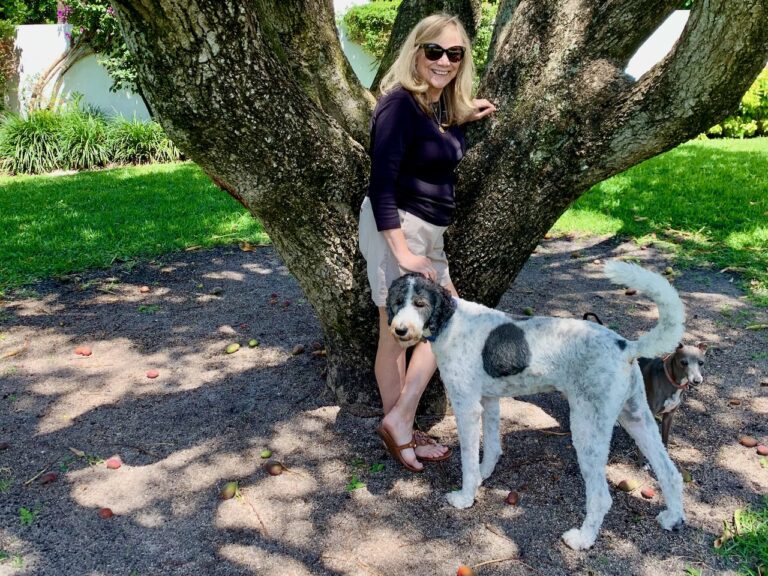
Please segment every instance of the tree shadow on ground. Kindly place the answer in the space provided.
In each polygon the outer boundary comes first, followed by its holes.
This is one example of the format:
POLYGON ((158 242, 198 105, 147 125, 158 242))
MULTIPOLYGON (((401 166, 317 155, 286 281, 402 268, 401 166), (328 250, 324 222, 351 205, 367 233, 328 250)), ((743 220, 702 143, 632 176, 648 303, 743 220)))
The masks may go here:
MULTIPOLYGON (((0 549, 24 559, 18 574, 451 574, 458 565, 500 560, 481 567, 479 574, 679 574, 687 567, 724 568, 710 544, 735 508, 756 502, 767 486, 757 462, 733 441, 740 432, 765 435, 764 411, 756 384, 767 373, 765 360, 751 359, 764 336, 743 330, 743 313, 763 314, 747 305, 727 279, 704 272, 708 287, 694 274, 676 280, 689 309, 689 336, 715 342, 705 384, 685 401, 673 432, 672 459, 691 470, 696 481, 685 487, 689 526, 680 533, 663 532, 653 518, 662 509, 659 497, 651 501, 616 491, 599 540, 590 552, 572 552, 559 541, 559 534, 581 522, 584 508, 583 484, 569 439, 567 405, 557 394, 503 401, 504 456, 470 510, 449 508, 443 495, 461 482, 458 452, 448 463, 429 466, 423 475, 408 474, 389 459, 373 433, 379 418, 363 418, 335 405, 323 382, 323 356, 310 354, 322 331, 296 284, 270 248, 250 253, 227 249, 179 254, 123 272, 115 270, 82 275, 69 283, 39 284, 36 297, 7 303, 1 327, 0 356, 15 352, 2 360, 0 440, 11 445, 0 453, 0 464, 12 481, 0 504, 0 549), (267 447, 289 470, 278 476, 266 474, 260 452, 267 447), (229 342, 259 339, 259 346, 227 355, 222 351, 229 342), (218 500, 219 491, 227 481, 239 481, 240 498, 218 500), (30 480, 43 468, 60 472, 58 481, 45 485, 30 480), (126 464, 114 471, 87 456, 106 458, 119 453, 126 464), (20 524, 20 507, 38 511, 30 526, 20 524), (512 489, 521 492, 520 506, 506 506, 503 498, 512 489), (90 345, 94 354, 83 358, 72 353, 76 345, 90 345), (110 507, 116 515, 107 521, 97 517, 98 508, 110 507), (738 407, 727 404, 734 395, 744 399, 738 407), (726 318, 719 311, 723 305, 735 312, 726 318), (145 375, 151 368, 161 372, 154 380, 145 375), (297 344, 305 345, 305 353, 291 354, 297 344)), ((553 240, 539 249, 499 306, 514 313, 529 305, 538 312, 580 317, 588 306, 627 337, 635 337, 655 322, 654 307, 641 299, 629 300, 602 278, 593 260, 633 250, 613 241, 579 246, 580 256, 572 259, 573 243, 553 240)), ((612 484, 629 475, 656 486, 631 453, 632 442, 617 431, 607 474, 612 484)), ((456 424, 449 415, 430 431, 455 446, 456 424)), ((657 266, 663 256, 637 250, 631 254, 657 266)))

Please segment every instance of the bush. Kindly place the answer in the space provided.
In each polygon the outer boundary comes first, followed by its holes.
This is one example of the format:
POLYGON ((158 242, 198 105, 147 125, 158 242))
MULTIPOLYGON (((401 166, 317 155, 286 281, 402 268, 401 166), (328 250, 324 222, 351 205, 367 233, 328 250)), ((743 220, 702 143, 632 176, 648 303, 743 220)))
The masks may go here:
POLYGON ((379 62, 385 51, 401 0, 375 0, 365 5, 352 6, 345 14, 343 20, 351 40, 359 44, 379 62))
POLYGON ((50 171, 60 167, 61 147, 61 116, 49 110, 38 110, 30 113, 29 117, 25 119, 18 115, 14 114, 5 117, 0 128, 0 166, 3 171, 13 174, 18 173, 34 174, 50 171))
POLYGON ((715 138, 719 137, 740 138, 748 138, 768 135, 768 69, 764 69, 742 99, 737 113, 727 118, 720 123, 710 128, 706 133, 708 137, 715 138))
POLYGON ((104 166, 110 161, 110 152, 107 137, 107 125, 103 117, 85 112, 76 108, 64 113, 61 118, 61 149, 60 166, 67 169, 86 170, 104 166))
POLYGON ((109 124, 109 142, 116 162, 124 164, 140 164, 158 162, 168 162, 180 159, 180 152, 166 135, 159 124, 153 121, 147 122, 142 122, 135 119, 129 120, 119 117, 109 124))
POLYGON ((17 115, 6 115, 0 123, 0 170, 12 174, 26 173, 31 174, 47 172, 58 169, 86 170, 113 164, 140 164, 180 160, 180 153, 155 121, 143 122, 135 119, 129 121, 122 117, 108 119, 96 110, 81 107, 76 99, 74 104, 69 105, 58 111, 40 110, 30 112, 28 119, 17 115))

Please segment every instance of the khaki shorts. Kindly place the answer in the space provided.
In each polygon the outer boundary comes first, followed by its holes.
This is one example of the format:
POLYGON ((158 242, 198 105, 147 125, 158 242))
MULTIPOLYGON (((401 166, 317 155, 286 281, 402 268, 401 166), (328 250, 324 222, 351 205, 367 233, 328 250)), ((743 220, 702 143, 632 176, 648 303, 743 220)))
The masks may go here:
MULTIPOLYGON (((377 229, 369 197, 366 197, 360 209, 359 232, 359 246, 367 264, 367 273, 374 303, 379 307, 385 306, 389 286, 395 279, 409 271, 400 268, 383 235, 377 229)), ((448 267, 448 263, 444 250, 443 234, 447 227, 433 225, 403 210, 399 210, 400 223, 409 248, 413 254, 428 257, 437 271, 437 282, 445 287, 451 282, 448 267)))

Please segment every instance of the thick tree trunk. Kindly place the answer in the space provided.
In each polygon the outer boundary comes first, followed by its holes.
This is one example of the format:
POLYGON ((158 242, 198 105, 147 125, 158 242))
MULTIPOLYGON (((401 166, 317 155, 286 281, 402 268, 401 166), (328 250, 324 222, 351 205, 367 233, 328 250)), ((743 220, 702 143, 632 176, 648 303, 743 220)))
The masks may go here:
MULTIPOLYGON (((115 6, 126 40, 138 63, 141 87, 152 112, 178 146, 218 183, 259 218, 318 314, 328 346, 328 382, 342 402, 373 402, 377 397, 372 371, 377 316, 370 299, 363 261, 357 249, 357 218, 368 179, 367 130, 373 100, 352 75, 337 38, 330 0, 257 1, 249 4, 227 0, 115 0, 115 6)), ((471 148, 459 171, 457 223, 447 238, 453 277, 463 296, 495 305, 545 232, 573 200, 595 183, 690 138, 731 111, 765 61, 768 50, 768 0, 699 0, 683 35, 670 55, 636 82, 622 72, 636 48, 678 3, 667 0, 621 1, 501 0, 490 62, 480 90, 500 106, 496 116, 469 130, 471 148)), ((475 0, 434 1, 408 0, 402 4, 402 23, 417 8, 426 14, 451 5, 477 8, 475 0)), ((399 23, 397 38, 411 26, 399 23)))

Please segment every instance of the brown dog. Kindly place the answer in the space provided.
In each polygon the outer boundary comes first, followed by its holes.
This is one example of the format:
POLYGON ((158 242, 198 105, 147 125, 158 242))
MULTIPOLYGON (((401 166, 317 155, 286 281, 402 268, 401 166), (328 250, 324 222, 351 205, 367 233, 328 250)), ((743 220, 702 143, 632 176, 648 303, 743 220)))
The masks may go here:
POLYGON ((667 446, 673 417, 681 401, 682 392, 686 390, 691 386, 696 386, 704 382, 701 370, 704 365, 707 346, 702 343, 696 346, 684 345, 680 343, 674 353, 668 355, 661 358, 637 358, 643 375, 648 403, 654 415, 661 415, 661 431, 663 444, 667 446))
MULTIPOLYGON (((706 344, 701 343, 696 346, 684 345, 680 343, 674 353, 667 355, 662 358, 637 358, 643 375, 647 399, 652 412, 656 417, 661 416, 661 431, 663 444, 667 447, 673 416, 681 402, 681 394, 691 386, 696 386, 704 382, 701 370, 705 362, 706 344)), ((603 324, 599 317, 590 311, 583 315, 584 321, 592 318, 599 324, 603 324)))

